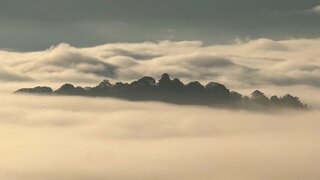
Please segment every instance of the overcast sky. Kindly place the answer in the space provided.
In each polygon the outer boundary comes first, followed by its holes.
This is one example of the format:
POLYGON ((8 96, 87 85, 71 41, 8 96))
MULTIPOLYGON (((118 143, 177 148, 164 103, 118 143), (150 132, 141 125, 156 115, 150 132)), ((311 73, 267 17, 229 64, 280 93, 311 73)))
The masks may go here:
POLYGON ((236 38, 269 38, 277 40, 295 38, 315 38, 320 36, 320 2, 315 0, 197 0, 81 0, 0 0, 0 48, 25 51, 46 49, 51 46, 64 42, 80 47, 115 42, 136 42, 166 40, 200 40, 207 44, 231 43, 236 38))

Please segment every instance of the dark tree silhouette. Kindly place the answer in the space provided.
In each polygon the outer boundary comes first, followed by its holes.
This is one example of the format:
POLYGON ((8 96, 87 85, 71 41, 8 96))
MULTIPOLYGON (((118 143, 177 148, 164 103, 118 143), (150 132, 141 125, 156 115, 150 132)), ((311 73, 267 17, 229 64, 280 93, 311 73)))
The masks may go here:
POLYGON ((141 86, 147 87, 154 86, 156 85, 156 80, 154 78, 146 76, 147 77, 144 77, 140 79, 137 81, 140 87, 141 86))
POLYGON ((269 104, 269 100, 267 96, 263 95, 265 94, 261 92, 262 91, 256 90, 251 94, 251 97, 252 101, 258 104, 263 105, 267 105, 269 104))
POLYGON ((84 88, 80 87, 75 87, 71 84, 67 84, 69 83, 62 85, 58 90, 54 91, 55 94, 64 95, 86 95, 87 93, 87 92, 84 88))
POLYGON ((208 92, 208 96, 210 100, 216 103, 223 103, 229 100, 230 100, 231 96, 229 89, 228 89, 222 84, 215 82, 209 82, 205 87, 208 92))
POLYGON ((158 83, 159 88, 167 89, 171 89, 170 88, 172 84, 172 82, 170 78, 169 74, 165 73, 163 74, 162 74, 161 78, 158 83))
POLYGON ((288 107, 295 108, 307 107, 308 106, 300 102, 299 97, 295 97, 289 94, 288 94, 286 95, 281 98, 280 97, 279 103, 280 105, 288 107))
POLYGON ((228 89, 222 84, 215 82, 211 82, 209 83, 204 87, 208 90, 220 96, 225 96, 225 97, 229 95, 230 91, 229 93, 229 89, 228 89))
POLYGON ((17 90, 16 93, 48 94, 61 95, 95 96, 102 97, 113 97, 138 101, 160 101, 178 104, 200 105, 224 107, 239 108, 251 108, 249 109, 258 108, 284 108, 307 109, 307 105, 302 103, 299 98, 288 94, 282 97, 273 96, 269 99, 263 92, 257 90, 252 93, 250 97, 246 96, 234 91, 231 91, 222 84, 215 82, 211 82, 204 86, 199 82, 195 81, 185 84, 178 79, 171 80, 169 74, 164 73, 158 82, 158 84, 154 78, 147 76, 142 78, 129 84, 128 83, 118 82, 114 84, 110 83, 108 80, 104 80, 96 86, 87 88, 77 87, 71 84, 65 84, 55 91, 54 91, 49 87, 42 87, 38 86, 34 88, 25 88, 17 90))
POLYGON ((241 102, 243 98, 242 94, 241 94, 237 92, 233 91, 231 92, 230 93, 230 99, 237 102, 241 102))
POLYGON ((53 91, 50 87, 46 87, 36 86, 38 87, 30 88, 23 88, 16 91, 16 93, 24 93, 39 94, 49 94, 53 93, 53 91))
POLYGON ((270 103, 273 105, 279 105, 280 101, 280 99, 276 96, 275 95, 270 98, 270 103))
POLYGON ((173 79, 172 83, 172 87, 174 90, 175 91, 182 91, 185 87, 185 86, 179 79, 175 78, 176 79, 173 79))
POLYGON ((113 85, 107 80, 103 80, 100 84, 95 87, 90 89, 89 87, 89 94, 93 96, 95 95, 100 96, 106 96, 110 94, 110 91, 113 85))

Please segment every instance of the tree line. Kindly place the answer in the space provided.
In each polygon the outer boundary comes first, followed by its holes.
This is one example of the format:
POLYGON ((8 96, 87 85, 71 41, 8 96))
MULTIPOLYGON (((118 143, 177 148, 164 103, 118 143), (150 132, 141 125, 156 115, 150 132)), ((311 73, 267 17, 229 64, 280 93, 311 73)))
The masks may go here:
POLYGON ((25 88, 17 90, 15 93, 48 94, 57 95, 74 95, 81 96, 104 97, 112 97, 135 101, 159 101, 177 104, 196 105, 202 105, 219 107, 242 108, 285 108, 308 109, 307 105, 301 102, 298 97, 289 94, 279 97, 275 95, 269 98, 263 92, 256 90, 249 96, 243 95, 235 91, 231 91, 222 84, 215 82, 211 82, 205 85, 203 85, 197 81, 190 82, 186 85, 178 79, 171 79, 168 73, 164 73, 158 81, 151 77, 147 76, 135 81, 128 83, 118 82, 114 84, 111 83, 107 80, 102 81, 100 84, 94 87, 87 87, 85 88, 66 83, 56 90, 49 87, 42 87, 40 86, 32 88, 25 88))

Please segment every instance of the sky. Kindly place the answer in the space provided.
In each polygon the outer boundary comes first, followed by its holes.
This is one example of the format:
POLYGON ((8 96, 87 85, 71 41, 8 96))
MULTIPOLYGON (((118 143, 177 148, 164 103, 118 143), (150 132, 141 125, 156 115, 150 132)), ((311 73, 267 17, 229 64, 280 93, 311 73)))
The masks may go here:
POLYGON ((179 41, 184 40, 195 40, 202 41, 206 44, 223 44, 232 43, 236 38, 247 39, 268 38, 276 40, 282 40, 296 38, 314 38, 320 36, 320 15, 319 0, 241 0, 237 1, 225 0, 112 0, 58 0, 54 1, 46 0, 0 0, 0 48, 23 51, 43 50, 51 46, 64 42, 77 47, 84 47, 117 42, 139 42, 165 40, 179 41))

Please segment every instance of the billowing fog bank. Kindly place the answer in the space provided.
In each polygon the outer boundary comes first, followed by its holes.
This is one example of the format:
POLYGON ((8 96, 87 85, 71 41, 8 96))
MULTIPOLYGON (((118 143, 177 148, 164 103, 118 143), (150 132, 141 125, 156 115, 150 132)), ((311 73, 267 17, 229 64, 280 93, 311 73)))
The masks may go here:
POLYGON ((298 180, 303 179, 316 180, 320 178, 319 166, 320 160, 320 124, 319 120, 320 112, 316 110, 305 112, 288 111, 275 114, 243 111, 233 111, 193 106, 178 106, 152 102, 129 102, 107 98, 105 99, 76 97, 49 97, 0 94, 0 180, 86 180, 90 179, 99 180, 109 179, 118 180, 174 180, 178 179, 189 180, 209 180, 214 179, 237 180, 298 180))

